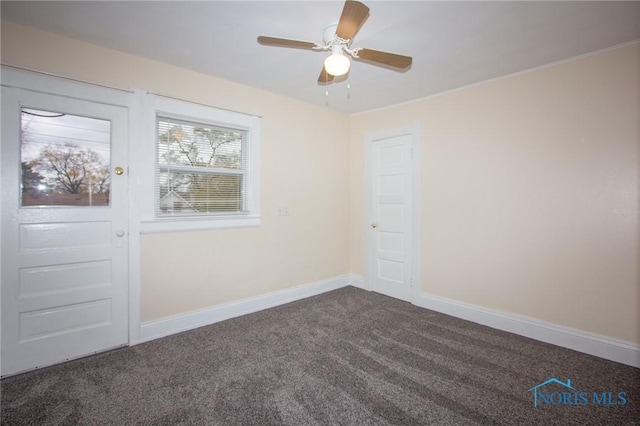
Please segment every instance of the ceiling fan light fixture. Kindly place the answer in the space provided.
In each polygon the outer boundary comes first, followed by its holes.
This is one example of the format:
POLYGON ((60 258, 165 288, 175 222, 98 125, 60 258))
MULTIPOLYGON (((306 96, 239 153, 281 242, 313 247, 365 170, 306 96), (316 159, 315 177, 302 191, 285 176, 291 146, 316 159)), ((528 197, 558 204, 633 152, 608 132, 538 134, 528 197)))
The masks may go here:
POLYGON ((399 71, 407 71, 412 65, 412 57, 369 49, 351 47, 353 39, 369 16, 369 8, 358 0, 345 0, 343 11, 337 24, 330 24, 323 30, 323 44, 297 40, 279 38, 267 36, 258 36, 258 42, 263 45, 319 51, 331 51, 331 56, 325 59, 322 69, 317 80, 318 84, 324 85, 334 82, 334 76, 342 76, 348 73, 350 69, 350 57, 359 60, 399 71))
POLYGON ((325 69, 327 73, 336 76, 340 76, 345 74, 349 71, 350 67, 350 61, 345 55, 339 54, 334 53, 325 59, 324 64, 325 69))

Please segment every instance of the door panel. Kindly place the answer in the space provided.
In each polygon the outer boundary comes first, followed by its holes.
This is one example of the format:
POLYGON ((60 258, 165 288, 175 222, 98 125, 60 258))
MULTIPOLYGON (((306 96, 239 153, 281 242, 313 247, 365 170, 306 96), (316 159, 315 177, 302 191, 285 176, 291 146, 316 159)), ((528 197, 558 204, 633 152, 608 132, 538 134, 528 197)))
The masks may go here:
POLYGON ((83 262, 70 264, 57 264, 52 266, 32 267, 24 267, 20 269, 20 287, 19 298, 23 299, 26 298, 53 295, 70 291, 94 291, 96 287, 108 285, 111 281, 111 261, 102 261, 83 262))
POLYGON ((11 88, 2 88, 2 375, 12 374, 124 345, 128 343, 127 188, 126 176, 109 173, 117 166, 126 168, 127 128, 127 112, 125 108, 11 88))
POLYGON ((400 136, 391 138, 372 141, 372 165, 371 169, 372 195, 371 215, 372 221, 371 231, 373 235, 371 239, 373 245, 371 253, 373 257, 372 290, 407 301, 411 301, 411 175, 411 136, 400 136))
POLYGON ((20 242, 19 248, 22 253, 35 252, 40 252, 48 250, 67 250, 75 248, 87 249, 91 247, 98 247, 109 244, 111 230, 110 221, 94 221, 92 222, 78 222, 66 223, 62 222, 46 223, 37 223, 21 224, 19 228, 20 242))

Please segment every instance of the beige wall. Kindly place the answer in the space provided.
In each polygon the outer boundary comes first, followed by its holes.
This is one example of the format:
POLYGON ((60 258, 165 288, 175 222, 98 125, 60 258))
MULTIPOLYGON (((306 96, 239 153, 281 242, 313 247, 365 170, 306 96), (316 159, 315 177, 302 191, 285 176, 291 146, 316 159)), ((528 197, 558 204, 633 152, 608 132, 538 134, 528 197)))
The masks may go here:
POLYGON ((640 344, 640 302, 638 254, 638 171, 640 46, 636 45, 403 105, 350 117, 332 111, 190 71, 27 28, 2 21, 2 62, 115 86, 139 88, 263 116, 261 174, 263 224, 259 228, 149 235, 142 236, 142 318, 144 322, 352 272, 362 275, 364 266, 364 142, 365 134, 420 122, 422 141, 422 260, 422 292, 640 344), (289 206, 291 217, 276 217, 277 206, 289 206))
POLYGON ((154 61, 110 50, 2 21, 2 62, 117 87, 144 89, 167 95, 262 116, 261 195, 262 227, 256 228, 145 235, 141 239, 141 278, 142 320, 147 321, 342 275, 348 273, 348 246, 349 170, 348 155, 340 155, 348 145, 349 117, 330 110, 154 61), (290 217, 277 217, 278 206, 289 206, 290 217))
POLYGON ((367 132, 374 132, 419 122, 421 130, 421 208, 422 292, 640 344, 639 221, 638 217, 640 48, 638 44, 391 108, 351 116, 351 226, 350 230, 351 272, 364 273, 364 142, 367 132))

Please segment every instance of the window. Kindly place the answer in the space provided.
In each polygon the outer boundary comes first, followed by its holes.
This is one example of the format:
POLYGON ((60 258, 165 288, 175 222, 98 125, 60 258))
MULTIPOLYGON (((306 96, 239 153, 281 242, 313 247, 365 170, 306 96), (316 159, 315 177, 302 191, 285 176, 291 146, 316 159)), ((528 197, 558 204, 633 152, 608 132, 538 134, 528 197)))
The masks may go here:
POLYGON ((22 108, 21 113, 21 166, 22 170, 21 191, 21 207, 62 206, 72 207, 83 206, 108 206, 110 190, 111 121, 86 117, 53 111, 46 111, 22 108))
POLYGON ((259 225, 259 121, 258 117, 153 95, 139 93, 143 98, 141 111, 153 124, 148 120, 141 152, 143 164, 140 168, 141 182, 146 189, 143 193, 141 232, 161 232, 259 225))
POLYGON ((248 212, 248 206, 246 182, 247 163, 245 158, 247 130, 220 127, 159 116, 157 120, 157 163, 156 186, 156 212, 157 216, 176 215, 203 215, 227 213, 244 214, 248 212))

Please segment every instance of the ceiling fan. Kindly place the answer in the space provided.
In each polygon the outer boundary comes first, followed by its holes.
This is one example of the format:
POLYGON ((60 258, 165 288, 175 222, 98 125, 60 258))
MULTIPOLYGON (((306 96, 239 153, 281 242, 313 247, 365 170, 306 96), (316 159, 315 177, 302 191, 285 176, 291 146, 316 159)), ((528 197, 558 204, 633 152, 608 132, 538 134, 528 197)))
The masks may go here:
POLYGON ((349 56, 353 58, 401 71, 409 68, 412 63, 412 57, 363 48, 350 48, 353 38, 367 19, 369 15, 369 8, 361 2, 354 0, 346 0, 339 23, 328 25, 325 29, 323 35, 324 44, 265 36, 258 36, 258 42, 263 45, 304 49, 319 51, 331 51, 331 55, 327 57, 318 79, 318 83, 325 84, 333 81, 334 77, 346 74, 350 68, 349 56))

